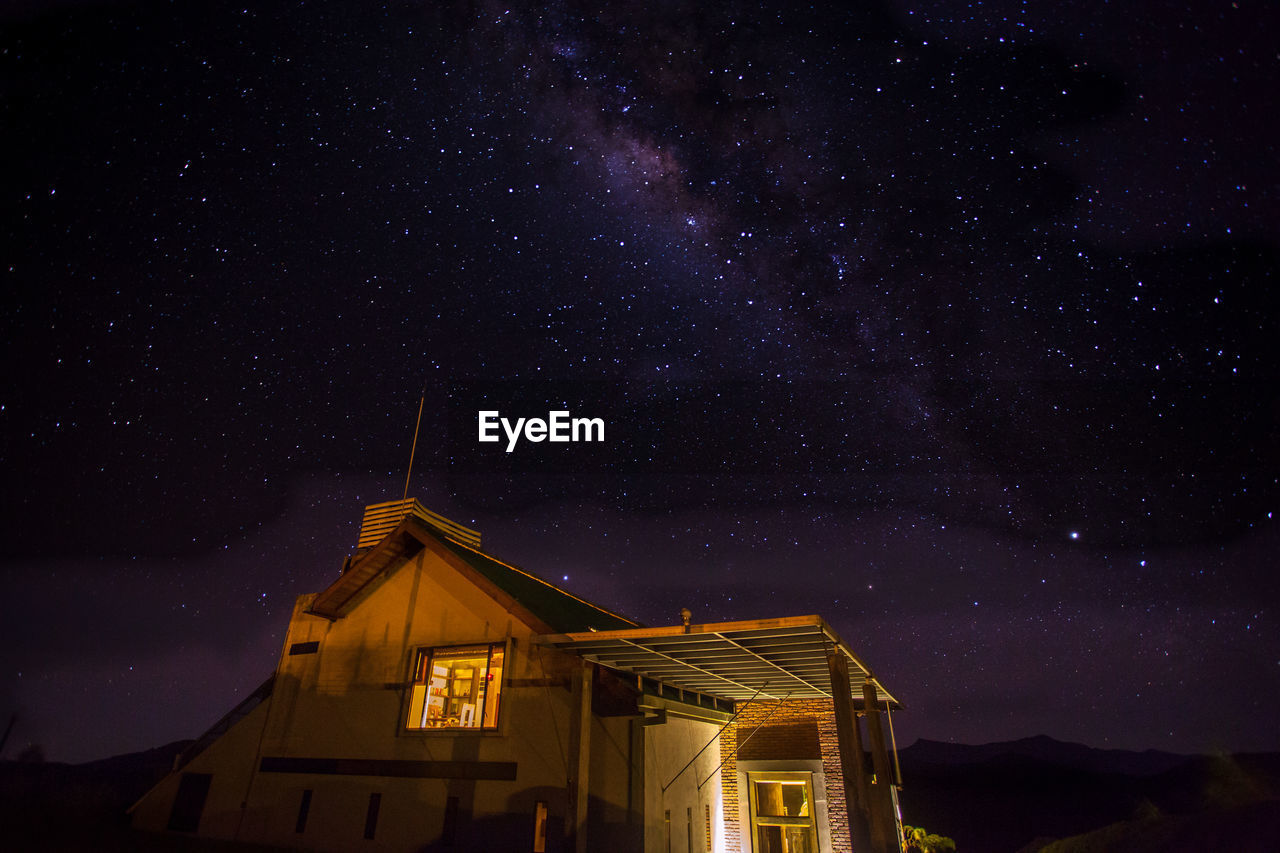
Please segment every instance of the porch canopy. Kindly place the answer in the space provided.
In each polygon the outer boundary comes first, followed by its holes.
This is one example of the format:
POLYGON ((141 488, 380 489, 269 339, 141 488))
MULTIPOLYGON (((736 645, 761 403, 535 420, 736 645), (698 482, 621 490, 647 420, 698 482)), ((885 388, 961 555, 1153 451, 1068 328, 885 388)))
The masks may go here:
POLYGON ((536 641, 571 652, 612 669, 638 675, 680 688, 730 700, 829 698, 833 695, 827 651, 835 649, 846 658, 853 704, 861 707, 864 683, 874 684, 879 703, 899 708, 899 703, 819 615, 775 619, 541 635, 536 641))

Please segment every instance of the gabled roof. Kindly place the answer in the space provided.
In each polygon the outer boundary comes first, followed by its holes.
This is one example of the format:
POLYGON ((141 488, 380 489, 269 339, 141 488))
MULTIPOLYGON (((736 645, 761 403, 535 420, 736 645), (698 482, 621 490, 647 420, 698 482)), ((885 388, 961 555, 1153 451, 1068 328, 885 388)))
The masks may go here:
POLYGON ((569 632, 614 630, 639 627, 639 623, 605 609, 572 594, 515 565, 507 563, 468 545, 439 536, 444 546, 530 610, 549 625, 572 624, 581 627, 570 629, 556 629, 569 632))
POLYGON ((567 633, 636 628, 638 623, 586 601, 524 570, 453 538, 437 527, 414 515, 408 515, 371 549, 348 560, 342 575, 314 599, 308 612, 331 619, 339 619, 357 605, 360 594, 379 576, 395 570, 425 548, 432 551, 503 605, 523 613, 532 627, 545 633, 567 633))

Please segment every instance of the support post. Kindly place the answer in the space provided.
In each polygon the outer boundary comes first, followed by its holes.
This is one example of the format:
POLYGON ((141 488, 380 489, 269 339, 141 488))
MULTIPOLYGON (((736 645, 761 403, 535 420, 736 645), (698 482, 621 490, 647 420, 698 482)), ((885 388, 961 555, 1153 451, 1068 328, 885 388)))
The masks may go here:
POLYGON ((892 787, 895 781, 890 769, 886 743, 881 722, 877 690, 873 681, 869 678, 863 685, 864 711, 867 718, 875 777, 869 802, 873 848, 878 853, 901 853, 901 837, 894 805, 892 787))
POLYGON ((629 725, 630 742, 629 746, 630 758, 630 776, 628 790, 628 826, 632 831, 636 849, 643 850, 644 846, 646 792, 645 787, 646 751, 646 737, 647 727, 643 719, 638 718, 630 720, 629 725))
POLYGON ((591 663, 581 660, 572 680, 572 693, 567 750, 567 803, 565 819, 566 849, 571 849, 577 853, 587 853, 587 811, 589 795, 588 781, 590 757, 591 717, 591 702, 593 667, 591 663))
POLYGON ((870 850, 870 827, 868 817, 868 789, 864 765, 864 757, 858 725, 853 709, 847 661, 839 647, 828 650, 828 665, 832 688, 833 708, 845 795, 845 805, 851 844, 855 853, 870 850))

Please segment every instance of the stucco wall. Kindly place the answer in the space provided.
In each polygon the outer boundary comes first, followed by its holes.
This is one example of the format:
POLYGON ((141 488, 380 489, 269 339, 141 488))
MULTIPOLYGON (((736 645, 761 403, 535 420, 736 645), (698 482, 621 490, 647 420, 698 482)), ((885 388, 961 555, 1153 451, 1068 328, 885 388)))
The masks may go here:
POLYGON ((169 775, 138 802, 132 811, 132 826, 148 831, 164 831, 168 824, 174 799, 183 774, 200 773, 212 775, 208 793, 199 821, 198 834, 211 837, 229 839, 235 837, 250 779, 250 769, 267 714, 266 703, 260 704, 178 772, 169 775))
POLYGON ((707 850, 707 814, 710 809, 711 829, 711 850, 724 851, 723 828, 721 816, 721 778, 716 769, 721 757, 716 738, 720 724, 685 719, 669 715, 664 724, 646 727, 646 820, 645 853, 666 853, 667 815, 670 815, 670 853, 700 853, 707 850), (703 750, 691 766, 685 767, 699 750, 703 750))
MULTIPOLYGON (((367 588, 345 617, 332 621, 305 612, 313 596, 303 596, 295 605, 271 697, 186 769, 214 774, 199 834, 323 850, 417 850, 440 837, 446 823, 446 803, 454 797, 452 824, 456 849, 532 850, 535 803, 546 802, 549 811, 548 850, 558 850, 564 835, 566 754, 573 697, 570 678, 582 667, 576 656, 530 644, 535 631, 427 548, 367 588), (505 643, 504 681, 497 731, 414 731, 404 728, 412 666, 418 648, 483 643, 505 643), (515 764, 515 779, 414 778, 286 772, 249 773, 263 759, 356 759, 515 764), (370 794, 377 794, 380 803, 374 840, 364 839, 370 794), (304 790, 312 791, 305 832, 295 832, 304 790), (290 654, 290 649, 299 643, 318 643, 313 653, 290 654)), ((629 718, 597 718, 592 721, 589 813, 592 823, 626 832, 629 762, 629 718)), ((171 776, 135 809, 135 826, 163 830, 179 781, 171 776)))

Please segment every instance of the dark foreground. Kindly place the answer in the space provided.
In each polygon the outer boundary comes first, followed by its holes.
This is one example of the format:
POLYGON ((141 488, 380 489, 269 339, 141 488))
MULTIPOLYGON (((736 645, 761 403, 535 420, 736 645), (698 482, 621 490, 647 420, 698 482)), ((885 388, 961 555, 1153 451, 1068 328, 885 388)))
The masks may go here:
POLYGON ((127 808, 169 771, 174 756, 187 745, 186 741, 147 751, 80 765, 26 762, 0 762, 0 849, 11 851, 79 851, 98 853, 148 853, 152 851, 247 851, 264 849, 253 846, 135 832, 128 826, 127 808))
MULTIPOLYGON (((956 840, 958 853, 1269 853, 1280 850, 1280 754, 1198 756, 1097 750, 1040 737, 1000 744, 969 746, 921 741, 902 751, 904 822, 956 840)), ((266 847, 133 832, 129 827, 126 809, 168 771, 174 755, 187 744, 178 742, 158 749, 81 765, 0 761, 0 849, 18 851, 208 851, 266 851, 266 847)))
POLYGON ((905 822, 954 839, 959 853, 1156 853, 1217 853, 1275 853, 1280 850, 1280 753, 1190 756, 1150 751, 1099 750, 1038 737, 1007 743, 973 746, 920 741, 901 752, 905 786, 901 794, 905 822))

